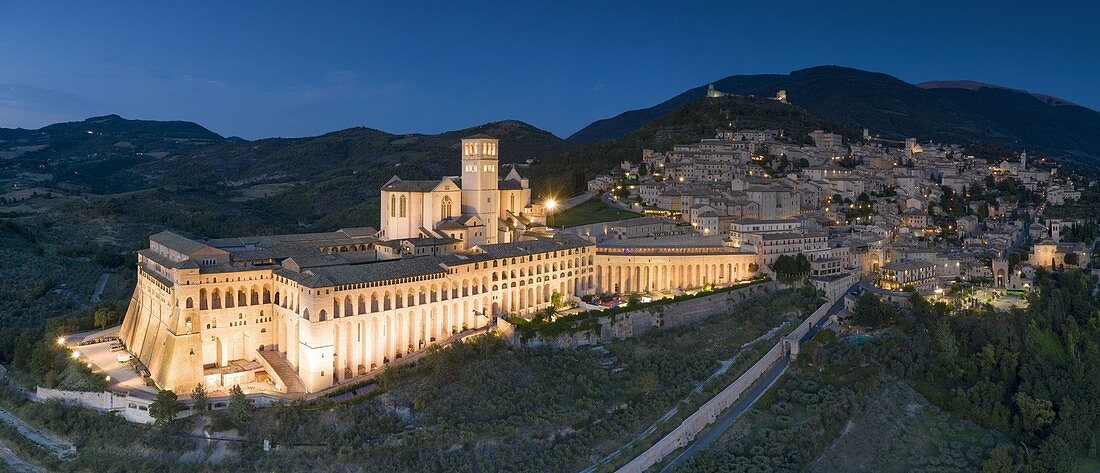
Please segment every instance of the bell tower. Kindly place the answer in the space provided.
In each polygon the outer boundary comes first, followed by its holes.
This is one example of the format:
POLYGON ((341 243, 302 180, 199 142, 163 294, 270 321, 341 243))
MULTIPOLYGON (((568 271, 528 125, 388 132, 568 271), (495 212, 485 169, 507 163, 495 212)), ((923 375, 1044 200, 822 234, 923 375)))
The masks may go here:
POLYGON ((496 201, 500 195, 498 187, 499 174, 498 139, 485 135, 476 135, 462 139, 462 214, 467 215, 477 215, 485 225, 484 235, 471 237, 471 244, 489 243, 498 243, 498 211, 500 203, 496 201))

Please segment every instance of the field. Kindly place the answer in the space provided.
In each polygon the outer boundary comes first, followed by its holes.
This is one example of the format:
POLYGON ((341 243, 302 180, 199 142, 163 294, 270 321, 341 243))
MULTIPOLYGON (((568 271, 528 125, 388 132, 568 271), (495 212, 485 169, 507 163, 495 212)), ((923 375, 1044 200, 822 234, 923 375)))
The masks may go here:
POLYGON ((548 225, 552 227, 571 227, 588 224, 628 219, 641 216, 639 214, 608 205, 599 198, 594 198, 568 210, 551 214, 548 218, 548 225))

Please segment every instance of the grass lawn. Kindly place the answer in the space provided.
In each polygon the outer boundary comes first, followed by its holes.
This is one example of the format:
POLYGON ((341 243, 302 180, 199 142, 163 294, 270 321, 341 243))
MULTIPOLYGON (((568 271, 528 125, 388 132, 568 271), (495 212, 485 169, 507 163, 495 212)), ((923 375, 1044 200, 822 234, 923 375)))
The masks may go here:
POLYGON ((552 227, 570 227, 601 222, 622 220, 641 216, 641 214, 620 209, 604 203, 600 198, 596 197, 568 210, 552 213, 548 218, 548 225, 552 227))

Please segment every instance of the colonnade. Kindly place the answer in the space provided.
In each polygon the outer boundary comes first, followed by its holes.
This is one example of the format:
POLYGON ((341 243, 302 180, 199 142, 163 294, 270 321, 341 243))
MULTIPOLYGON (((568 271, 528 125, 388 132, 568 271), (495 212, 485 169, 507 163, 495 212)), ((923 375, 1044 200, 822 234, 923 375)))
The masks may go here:
POLYGON ((623 293, 639 293, 702 287, 709 284, 724 285, 753 277, 755 273, 755 258, 738 255, 735 261, 720 257, 703 258, 696 257, 684 262, 668 263, 668 259, 682 259, 677 257, 669 258, 652 258, 659 262, 639 261, 635 259, 619 256, 603 256, 597 258, 595 269, 596 288, 598 292, 623 293))

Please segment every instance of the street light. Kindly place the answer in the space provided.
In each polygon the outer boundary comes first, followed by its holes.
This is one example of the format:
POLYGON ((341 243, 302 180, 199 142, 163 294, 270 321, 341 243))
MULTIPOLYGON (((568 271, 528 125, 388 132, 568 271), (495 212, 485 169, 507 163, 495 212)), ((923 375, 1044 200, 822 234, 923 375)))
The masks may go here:
POLYGON ((58 336, 56 342, 58 346, 64 346, 65 344, 65 340, 66 340, 64 336, 58 336))

